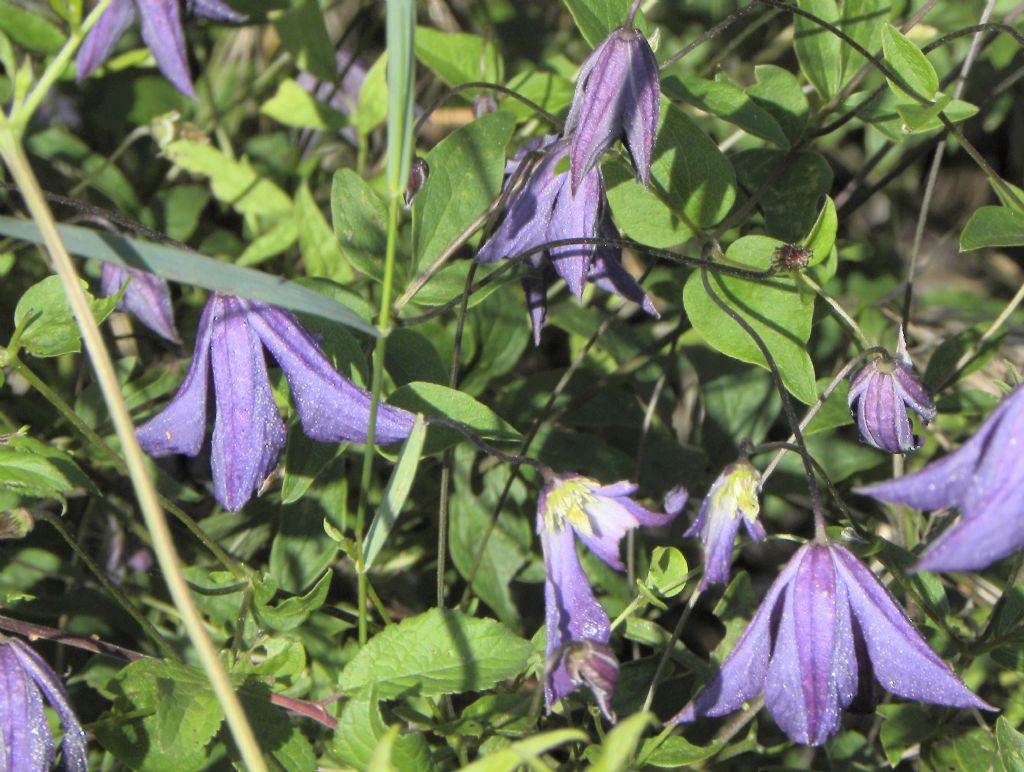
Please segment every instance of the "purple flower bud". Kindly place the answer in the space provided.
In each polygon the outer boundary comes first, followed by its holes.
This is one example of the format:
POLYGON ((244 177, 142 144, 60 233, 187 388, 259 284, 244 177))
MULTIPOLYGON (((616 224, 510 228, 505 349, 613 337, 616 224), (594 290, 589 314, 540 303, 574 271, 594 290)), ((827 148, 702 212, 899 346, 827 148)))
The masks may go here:
POLYGON ((862 439, 872 446, 890 453, 907 453, 921 446, 922 440, 913 433, 907 408, 917 413, 926 424, 935 419, 937 414, 935 406, 928 391, 913 372, 901 330, 897 357, 883 356, 872 361, 863 367, 851 381, 848 399, 850 408, 856 418, 862 439))
POLYGON ((653 52, 643 34, 634 29, 619 28, 607 36, 580 69, 572 104, 565 126, 565 136, 572 136, 571 165, 572 191, 577 190, 581 182, 616 140, 622 137, 630 153, 638 178, 646 187, 649 183, 651 160, 660 110, 660 88, 658 68, 653 52))
POLYGON ((699 537, 704 547, 706 564, 704 574, 698 587, 702 590, 712 583, 728 584, 729 579, 733 544, 741 523, 745 526, 748 534, 753 541, 761 541, 766 537, 765 529, 758 519, 759 507, 760 473, 749 462, 741 461, 727 467, 713 484, 703 502, 696 519, 683 536, 699 537))
MULTIPOLYGON (((201 316, 194 358, 182 385, 163 411, 138 428, 137 435, 144 450, 155 458, 174 453, 196 456, 202 446, 206 429, 207 395, 211 369, 216 407, 211 449, 211 466, 216 500, 226 509, 236 511, 244 505, 274 467, 285 440, 285 428, 271 394, 263 348, 267 348, 286 376, 304 432, 312 439, 322 442, 367 442, 371 395, 338 374, 312 337, 291 313, 262 303, 214 293, 210 298, 201 316)), ((378 406, 374 441, 385 445, 407 437, 413 427, 414 415, 383 403, 378 406)))
POLYGON ((898 604, 862 562, 839 544, 804 544, 794 555, 773 584, 754 617, 711 681, 669 723, 676 724, 730 713, 763 692, 766 706, 781 729, 795 742, 820 746, 839 729, 841 711, 855 704, 871 703, 874 679, 892 694, 917 701, 954 707, 995 710, 969 690, 916 631, 898 604))
POLYGON ((572 641, 562 647, 558 667, 563 669, 575 686, 585 686, 592 692, 604 717, 614 723, 616 719, 611 703, 619 674, 619 663, 613 652, 607 645, 588 639, 580 641, 572 641))
POLYGON ((1024 546, 1024 452, 1024 386, 1017 386, 995 409, 972 437, 957 450, 908 475, 858 490, 862 494, 887 502, 902 503, 925 511, 958 506, 961 516, 959 522, 947 530, 928 547, 915 569, 935 571, 978 571, 1024 546))
MULTIPOLYGON (((581 642, 588 646, 607 644, 611 631, 609 618, 595 596, 580 563, 576 548, 576 537, 608 565, 621 571, 624 567, 619 557, 619 543, 627 531, 640 525, 655 526, 667 523, 674 515, 649 511, 629 498, 637 489, 637 485, 624 481, 605 486, 592 479, 575 474, 553 478, 543 489, 538 501, 537 530, 540 535, 546 570, 545 597, 548 672, 545 683, 545 696, 548 709, 584 682, 579 667, 574 673, 562 655, 564 647, 574 642, 581 642)), ((607 666, 599 667, 596 660, 589 664, 586 676, 598 684, 604 672, 604 683, 612 682, 607 666)), ((611 700, 606 688, 602 694, 595 693, 606 715, 611 714, 603 700, 611 700)))
MULTIPOLYGON (((187 61, 179 0, 114 0, 83 40, 76 61, 76 74, 79 81, 83 80, 109 57, 118 41, 130 25, 138 12, 143 40, 152 52, 160 71, 183 94, 194 98, 195 93, 187 61)), ((186 13, 216 20, 238 23, 246 21, 246 17, 236 12, 220 0, 186 0, 186 13)))
POLYGON ((73 710, 66 690, 50 666, 26 644, 17 639, 0 636, 0 769, 22 772, 44 772, 52 767, 55 760, 54 742, 43 706, 44 697, 60 718, 63 731, 63 767, 70 772, 87 770, 87 759, 85 734, 73 710))
POLYGON ((169 289, 166 281, 161 277, 136 269, 124 268, 104 262, 101 271, 101 296, 107 297, 116 294, 124 282, 131 278, 124 295, 118 305, 118 309, 131 313, 144 325, 162 337, 174 343, 181 343, 174 322, 169 289))

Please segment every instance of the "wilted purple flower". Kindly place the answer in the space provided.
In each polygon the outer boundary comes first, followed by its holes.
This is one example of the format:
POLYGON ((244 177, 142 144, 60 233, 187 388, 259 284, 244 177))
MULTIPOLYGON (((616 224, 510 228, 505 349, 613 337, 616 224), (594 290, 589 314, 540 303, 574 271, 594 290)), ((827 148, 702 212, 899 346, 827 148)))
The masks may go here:
POLYGON ((727 584, 729 579, 733 544, 742 521, 751 539, 761 542, 766 536, 765 529, 758 519, 760 509, 759 502, 760 476, 756 468, 746 461, 740 461, 727 467, 712 485, 702 504, 696 519, 683 536, 699 537, 704 547, 706 566, 699 587, 702 591, 711 583, 727 584))
POLYGON ((565 127, 565 136, 572 136, 571 165, 572 190, 577 190, 581 182, 616 140, 622 137, 630 153, 638 178, 645 186, 649 184, 650 170, 656 130, 660 112, 660 88, 657 63, 649 44, 641 32, 632 28, 620 28, 610 33, 594 51, 580 70, 572 103, 565 127))
MULTIPOLYGON (((595 167, 585 177, 582 185, 574 194, 567 183, 567 175, 555 169, 568 153, 568 141, 547 137, 528 144, 512 158, 506 168, 506 185, 512 180, 529 152, 542 151, 541 159, 518 190, 512 193, 504 220, 478 252, 477 259, 485 264, 517 255, 551 241, 567 239, 617 238, 619 234, 610 220, 600 169, 595 167)), ((565 281, 575 295, 581 298, 585 282, 590 281, 605 291, 641 304, 648 313, 657 316, 654 306, 635 280, 621 265, 621 248, 582 244, 578 246, 555 247, 543 253, 533 253, 527 258, 536 272, 522 281, 532 322, 535 343, 539 343, 540 333, 546 319, 546 295, 552 270, 565 281)))
POLYGON ((589 639, 579 641, 572 641, 562 646, 557 668, 568 676, 574 687, 585 686, 591 691, 598 703, 601 712, 611 721, 617 720, 611 704, 619 674, 619 662, 609 646, 589 639))
MULTIPOLYGON (((209 374, 211 368, 216 406, 211 451, 211 465, 215 497, 223 507, 234 512, 241 508, 274 466, 285 441, 285 427, 271 394, 263 348, 268 349, 286 376, 303 429, 309 438, 323 442, 366 442, 372 396, 339 374, 292 313, 259 302, 214 293, 209 299, 200 320, 194 357, 181 387, 162 412, 137 429, 141 446, 154 458, 174 453, 197 456, 205 436, 209 374)), ((387 444, 409 436, 414 420, 412 413, 381 403, 377 415, 374 442, 387 444)))
POLYGON ((50 666, 26 644, 17 639, 0 636, 0 769, 21 772, 44 772, 52 767, 55 760, 55 747, 43 704, 44 697, 60 718, 63 731, 63 768, 70 771, 87 770, 87 760, 85 734, 72 708, 68 694, 50 666))
POLYGON ((101 272, 101 296, 111 296, 116 294, 125 281, 130 281, 124 295, 118 305, 118 309, 131 313, 138 318, 140 322, 162 337, 174 343, 181 343, 174 322, 169 289, 166 280, 153 274, 135 269, 120 267, 104 261, 101 272))
POLYGON ((959 507, 961 520, 929 546, 914 569, 937 571, 969 571, 980 570, 1024 546, 1024 399, 1024 386, 1019 385, 1005 397, 972 437, 957 450, 909 475, 860 489, 860 493, 888 502, 905 504, 923 510, 959 507))
MULTIPOLYGON (((608 616, 595 596, 579 561, 574 534, 605 563, 618 570, 625 570, 619 556, 619 543, 627 531, 640 525, 655 526, 668 522, 673 515, 650 511, 629 499, 638 487, 624 480, 605 487, 586 476, 568 475, 551 479, 541 492, 538 503, 537 528, 541 538, 546 570, 545 595, 548 670, 545 686, 547 708, 573 691, 580 682, 580 674, 567 665, 563 647, 572 644, 607 644, 611 631, 608 616)), ((613 719, 607 704, 610 697, 605 689, 597 689, 588 681, 607 717, 613 719)), ((591 663, 596 668, 607 675, 607 669, 591 663)))
POLYGON ((912 700, 949 706, 995 710, 971 692, 920 636, 894 599, 862 562, 840 545, 809 543, 799 549, 779 575, 746 629, 713 678, 670 723, 686 723, 701 717, 725 715, 764 691, 765 703, 780 728, 795 742, 819 746, 839 729, 841 711, 852 705, 872 705, 872 680, 877 680, 888 692, 912 700))
POLYGON ((873 447, 895 454, 913 451, 922 444, 920 438, 913 433, 907 410, 908 408, 918 413, 926 424, 935 419, 937 412, 930 395, 913 371, 901 328, 896 357, 886 355, 872 361, 863 367, 852 380, 849 388, 848 403, 856 418, 862 439, 873 447))
MULTIPOLYGON (((152 52, 160 71, 179 91, 190 97, 195 96, 187 59, 179 0, 114 0, 87 35, 76 58, 77 79, 81 81, 108 58, 117 42, 134 20, 137 11, 141 21, 141 29, 143 40, 152 52)), ((247 17, 235 11, 220 0, 186 0, 185 6, 186 14, 199 16, 221 22, 243 23, 247 17)))

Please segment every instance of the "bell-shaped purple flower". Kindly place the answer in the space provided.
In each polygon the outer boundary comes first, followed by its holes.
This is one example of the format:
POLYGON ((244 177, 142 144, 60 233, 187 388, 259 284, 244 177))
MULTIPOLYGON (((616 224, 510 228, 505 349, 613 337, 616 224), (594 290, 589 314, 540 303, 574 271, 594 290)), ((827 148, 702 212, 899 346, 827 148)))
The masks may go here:
MULTIPOLYGON (((618 570, 625 570, 619 556, 619 543, 627 531, 640 525, 655 526, 668 522, 673 515, 649 511, 629 498, 637 489, 636 485, 622 480, 606 487, 588 477, 569 475, 553 478, 543 489, 538 501, 537 529, 541 539, 546 571, 545 598, 548 673, 544 684, 547 708, 573 691, 581 682, 580 673, 564 655, 569 644, 604 645, 609 641, 611 629, 608 616, 597 599, 582 568, 576 549, 576 537, 607 564, 618 570)), ((583 679, 593 691, 606 716, 611 719, 608 690, 583 679)), ((599 669, 607 675, 607 667, 599 669)))
POLYGON ((50 666, 26 644, 17 639, 0 636, 0 769, 21 772, 44 772, 52 767, 55 760, 54 742, 44 710, 44 697, 60 718, 64 735, 62 744, 63 768, 72 772, 88 769, 85 734, 73 710, 66 690, 50 666))
POLYGON ((702 591, 711 583, 727 584, 729 580, 733 545, 741 523, 745 526, 748 535, 755 541, 762 541, 766 535, 765 529, 758 519, 760 508, 759 502, 760 474, 749 462, 740 461, 727 467, 713 484, 702 504, 696 519, 683 536, 699 537, 704 547, 706 566, 699 587, 702 591))
POLYGON ((886 502, 902 503, 924 511, 956 506, 960 511, 960 520, 929 546, 914 569, 936 571, 978 571, 1024 546, 1024 393, 1024 386, 1017 386, 995 409, 971 438, 957 450, 909 475, 860 489, 858 492, 886 502))
POLYGON ((929 393, 913 371, 901 329, 897 357, 883 356, 865 365, 851 381, 848 399, 850 408, 856 418, 862 439, 873 447, 894 454, 911 452, 922 445, 920 438, 913 433, 907 409, 915 411, 926 424, 936 419, 937 411, 929 393))
MULTIPOLYGON (((134 20, 137 12, 140 19, 143 40, 152 52, 160 71, 183 94, 194 98, 195 93, 188 65, 179 0, 114 0, 83 40, 76 61, 77 80, 84 79, 108 58, 117 42, 134 20)), ((221 0, 185 0, 186 13, 222 22, 243 23, 247 17, 235 11, 221 0)))
POLYGON ((873 681, 877 680, 888 692, 911 700, 954 707, 995 710, 970 691, 920 636, 891 595, 861 561, 840 545, 811 543, 800 547, 775 581, 743 634, 722 664, 719 672, 670 723, 690 722, 698 718, 726 715, 763 692, 765 704, 779 726, 793 741, 808 745, 820 745, 839 730, 841 711, 853 705, 872 705, 873 681))
POLYGON ((130 279, 129 283, 124 295, 118 305, 118 309, 131 313, 144 325, 162 337, 174 343, 180 343, 174 320, 168 283, 163 278, 141 270, 125 268, 104 262, 101 271, 101 296, 107 297, 116 294, 124 283, 130 279))
POLYGON ((657 63, 649 44, 641 32, 630 27, 613 30, 595 50, 580 70, 572 103, 565 127, 565 136, 572 136, 571 167, 572 190, 577 190, 585 177, 617 139, 622 138, 630 153, 638 178, 646 187, 649 183, 651 160, 660 110, 660 87, 657 63))
MULTIPOLYGON (((286 375, 304 433, 319 442, 366 442, 372 395, 338 374, 312 337, 291 313, 262 303, 214 293, 201 315, 194 357, 181 387, 162 412, 138 428, 137 435, 144 450, 155 458, 174 453, 196 456, 202 447, 206 431, 207 391, 212 369, 215 411, 211 450, 211 469, 216 500, 226 509, 236 511, 244 505, 273 468, 285 441, 285 427, 271 394, 263 348, 268 350, 286 375)), ((385 445, 407 437, 413 427, 414 415, 383 403, 378 408, 374 441, 385 445)))

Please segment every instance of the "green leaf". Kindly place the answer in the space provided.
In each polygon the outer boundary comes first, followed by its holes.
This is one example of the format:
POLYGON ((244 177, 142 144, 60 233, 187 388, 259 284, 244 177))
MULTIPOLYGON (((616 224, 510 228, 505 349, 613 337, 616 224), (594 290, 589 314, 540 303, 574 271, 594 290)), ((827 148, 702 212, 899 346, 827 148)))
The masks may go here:
POLYGON ((1000 716, 996 721, 995 734, 997 745, 997 758, 1003 772, 1016 772, 1024 768, 1024 735, 1017 731, 1011 723, 1004 717, 1000 716))
POLYGON ((7 0, 0 0, 0 31, 6 33, 14 43, 32 52, 45 55, 56 53, 62 46, 66 38, 63 32, 38 12, 13 4, 7 0))
POLYGON ((387 62, 387 51, 381 54, 368 71, 359 92, 359 98, 357 107, 352 116, 352 122, 358 132, 363 135, 367 134, 381 124, 387 118, 388 90, 386 78, 387 62))
MULTIPOLYGON (((564 0, 578 27, 585 40, 595 49, 609 33, 623 25, 632 0, 564 0)), ((643 32, 647 33, 647 25, 642 13, 639 11, 634 21, 635 26, 643 32)))
POLYGON ((377 508, 364 540, 363 550, 365 570, 369 570, 386 541, 405 504, 414 481, 426 435, 426 428, 422 415, 418 415, 411 432, 403 444, 401 451, 388 483, 384 496, 377 508))
POLYGON ((425 157, 430 169, 429 177, 415 198, 413 209, 413 249, 418 266, 425 268, 496 199, 500 192, 505 166, 505 148, 515 127, 515 118, 504 111, 485 116, 455 131, 434 147, 425 157))
POLYGON ((679 550, 673 547, 656 547, 653 551, 646 584, 660 595, 666 598, 677 596, 683 589, 688 576, 688 566, 685 558, 679 550))
POLYGON ((801 243, 813 252, 807 267, 812 267, 826 260, 834 247, 838 224, 836 208, 831 197, 826 196, 825 203, 814 225, 811 230, 801 243))
POLYGON ((1013 209, 1003 206, 984 206, 977 209, 971 216, 960 237, 960 251, 970 251, 986 247, 1007 246, 1024 246, 1024 214, 1013 209))
MULTIPOLYGON (((281 503, 279 525, 270 550, 269 571, 280 588, 292 593, 299 593, 307 589, 325 570, 337 556, 337 544, 324 537, 323 526, 325 503, 319 494, 301 498, 293 503, 281 503)), ((333 446, 316 444, 334 455, 337 449, 333 446)))
MULTIPOLYGON (((842 0, 842 15, 837 26, 855 41, 872 54, 877 51, 881 43, 882 30, 889 17, 892 7, 892 0, 842 0)), ((850 80, 861 68, 868 64, 868 60, 847 43, 841 43, 841 68, 844 84, 850 80)))
POLYGON ((737 85, 729 81, 708 80, 689 74, 682 73, 661 80, 661 91, 670 99, 683 101, 715 115, 745 130, 750 134, 767 140, 785 149, 790 148, 790 142, 782 128, 769 111, 761 107, 737 85))
POLYGON ((354 268, 379 281, 383 279, 383 266, 387 240, 386 234, 387 208, 378 196, 359 175, 350 169, 343 169, 335 173, 331 193, 331 206, 334 231, 344 255, 354 268))
POLYGON ((878 706, 877 711, 884 719, 880 733, 880 738, 888 763, 894 767, 899 762, 905 751, 931 736, 937 727, 933 719, 924 707, 915 703, 878 706))
POLYGON ((765 185, 769 186, 760 195, 759 206, 764 214, 766 228, 768 235, 788 243, 797 242, 811 230, 818 216, 818 206, 831 187, 833 177, 831 168, 822 156, 810 151, 802 151, 793 158, 779 150, 765 148, 742 151, 732 158, 740 183, 750 192, 759 191, 765 185))
POLYGON ((337 78, 337 68, 335 50, 325 25, 325 17, 317 0, 300 0, 294 7, 284 11, 271 11, 268 15, 277 30, 284 48, 292 54, 298 69, 309 71, 320 80, 334 82, 337 78))
MULTIPOLYGON (((785 385, 793 395, 806 404, 813 404, 817 397, 813 365, 805 345, 809 340, 814 304, 801 297, 791 277, 779 275, 759 280, 750 280, 709 271, 708 280, 715 293, 745 319, 762 338, 775 361, 785 385)), ((696 330, 712 347, 728 356, 767 368, 767 364, 759 348, 747 333, 715 303, 705 290, 698 270, 688 278, 684 291, 684 306, 696 330)), ((761 236, 746 236, 734 242, 726 252, 726 260, 762 271, 770 266, 774 250, 780 246, 780 242, 761 236)))
MULTIPOLYGON (((234 294, 337 322, 375 337, 379 335, 378 331, 340 303, 294 283, 250 269, 213 260, 197 253, 74 226, 58 225, 58 233, 70 253, 127 267, 137 268, 162 276, 168 280, 200 287, 227 294, 234 294)), ((0 215, 0 233, 27 241, 44 243, 38 227, 32 222, 0 215)))
MULTIPOLYGON (((894 72, 900 76, 907 85, 915 91, 916 95, 931 100, 939 89, 939 79, 935 69, 921 50, 904 35, 891 25, 887 24, 882 29, 882 45, 885 59, 894 72)), ((889 81, 889 86, 898 97, 913 97, 894 82, 889 81)))
MULTIPOLYGON (((415 413, 445 417, 461 424, 483 439, 504 442, 517 442, 520 438, 519 432, 489 408, 463 392, 440 385, 424 382, 412 382, 396 390, 389 399, 389 403, 415 413)), ((435 453, 465 439, 457 430, 441 426, 433 426, 424 453, 435 453)))
POLYGON ((283 631, 293 630, 305 622, 312 613, 324 605, 332 577, 332 573, 329 569, 314 586, 305 594, 301 596, 293 596, 282 601, 274 607, 266 606, 259 607, 255 610, 261 622, 276 630, 283 631))
MULTIPOLYGON (((507 84, 508 88, 537 104, 543 109, 556 114, 568 106, 574 93, 574 83, 558 74, 541 70, 529 69, 513 77, 507 84)), ((514 98, 504 98, 500 104, 500 110, 511 113, 520 122, 537 116, 533 108, 514 98)))
POLYGON ((692 744, 684 738, 676 735, 670 735, 664 738, 652 738, 643 742, 638 757, 638 765, 675 769, 692 765, 696 765, 713 757, 722 747, 717 743, 712 743, 707 746, 698 746, 692 744))
POLYGON ((735 199, 735 177, 732 166, 713 141, 679 109, 663 98, 659 125, 653 155, 650 190, 646 191, 633 177, 606 165, 606 171, 612 171, 607 182, 609 200, 616 223, 624 233, 642 243, 665 247, 680 243, 694 234, 694 228, 704 228, 718 224, 730 210, 735 199))
POLYGON ((939 117, 940 113, 953 123, 961 122, 976 115, 979 110, 977 106, 962 100, 954 99, 939 92, 936 96, 936 101, 930 105, 922 105, 918 103, 910 103, 896 104, 895 109, 903 122, 902 129, 904 133, 915 134, 943 128, 943 124, 939 117))
POLYGON ((958 363, 963 356, 971 352, 971 356, 964 364, 958 377, 963 378, 984 366, 1000 349, 1005 338, 1005 332, 990 337, 983 341, 982 337, 986 332, 988 324, 979 324, 967 328, 944 340, 932 354, 927 364, 922 380, 926 387, 934 393, 946 385, 946 381, 955 374, 958 363))
MULTIPOLYGON (((823 99, 828 99, 838 91, 841 75, 842 60, 841 55, 842 42, 832 32, 803 16, 794 14, 794 49, 802 71, 823 99)), ((825 21, 835 25, 839 20, 839 11, 835 0, 798 0, 799 7, 825 21)))
MULTIPOLYGON (((14 314, 15 327, 23 326, 23 333, 20 341, 22 348, 37 357, 51 357, 81 351, 80 333, 59 277, 49 276, 28 289, 18 301, 14 314)), ((120 300, 120 294, 98 300, 85 290, 85 295, 97 324, 103 322, 120 300)), ((87 286, 84 280, 79 280, 83 288, 87 286)))
POLYGON ((590 767, 591 772, 616 772, 629 768, 634 757, 643 734, 647 728, 660 724, 651 712, 641 712, 633 715, 617 724, 606 736, 600 746, 600 756, 590 767))
POLYGON ((774 65, 757 65, 754 69, 757 82, 746 90, 748 95, 771 115, 784 131, 791 146, 801 137, 808 122, 809 104, 797 78, 787 70, 774 65))
POLYGON ((526 765, 535 766, 529 762, 540 763, 540 756, 562 745, 572 742, 585 742, 589 739, 582 731, 575 729, 560 729, 535 735, 526 739, 515 742, 507 747, 489 754, 462 768, 462 772, 512 772, 526 765))
POLYGON ((402 386, 417 380, 440 384, 447 384, 449 379, 447 369, 441 359, 440 355, 429 338, 413 329, 400 327, 392 330, 389 334, 385 358, 385 367, 397 386, 402 386))
POLYGON ((274 95, 261 105, 259 112, 287 126, 329 131, 336 131, 347 124, 347 117, 318 99, 309 91, 303 88, 294 79, 286 78, 281 80, 274 95))
POLYGON ((330 225, 324 217, 307 184, 302 183, 295 194, 295 217, 300 250, 303 257, 306 275, 325 277, 343 284, 349 283, 354 279, 354 274, 348 262, 344 260, 338 241, 330 225))
MULTIPOLYGON (((461 32, 445 32, 429 27, 417 26, 415 36, 415 53, 420 62, 431 70, 450 88, 464 83, 480 81, 501 83, 504 79, 504 63, 494 44, 474 34, 461 32)), ((473 92, 464 92, 470 97, 473 92)))
POLYGON ((5 443, 0 445, 0 489, 7 490, 20 496, 26 496, 34 498, 51 498, 61 502, 63 507, 65 503, 64 494, 72 489, 72 484, 56 465, 44 456, 26 449, 5 443))
POLYGON ((374 688, 381 699, 393 699, 408 693, 426 697, 483 690, 522 671, 533 648, 529 642, 513 634, 495 620, 469 617, 457 611, 432 610, 387 627, 371 639, 345 667, 339 679, 339 686, 344 692, 361 695, 374 688))

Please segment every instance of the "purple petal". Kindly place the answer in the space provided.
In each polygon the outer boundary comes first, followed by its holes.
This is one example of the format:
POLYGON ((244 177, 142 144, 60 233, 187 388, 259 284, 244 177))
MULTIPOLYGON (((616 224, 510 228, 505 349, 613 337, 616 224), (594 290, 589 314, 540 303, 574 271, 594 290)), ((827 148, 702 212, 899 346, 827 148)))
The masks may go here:
POLYGON ((897 392, 894 379, 891 374, 876 372, 871 378, 863 394, 859 399, 857 411, 858 423, 862 438, 872 446, 891 453, 904 453, 915 449, 919 444, 913 433, 905 407, 897 392))
POLYGON ((133 314, 139 321, 162 337, 174 343, 181 343, 175 327, 168 284, 163 278, 150 273, 134 269, 124 269, 109 263, 104 263, 101 274, 101 296, 108 296, 116 294, 124 282, 130 277, 131 281, 118 307, 133 314))
POLYGON ((669 720, 669 724, 688 723, 700 717, 722 716, 739 708, 742 704, 758 695, 763 690, 772 648, 772 619, 779 597, 796 575, 803 553, 809 548, 806 546, 797 551, 772 585, 748 626, 711 681, 676 716, 669 720))
POLYGON ((953 671, 930 648, 889 593, 863 564, 842 546, 833 544, 831 550, 840 578, 847 586, 850 605, 860 627, 876 678, 887 691, 911 700, 957 707, 974 707, 987 710, 995 710, 970 691, 953 671))
POLYGON ((631 46, 628 76, 624 85, 623 95, 625 142, 630 152, 638 178, 646 188, 649 184, 650 170, 657 126, 660 115, 660 87, 658 66, 650 46, 641 33, 635 31, 636 43, 631 46))
POLYGON ((1 768, 5 770, 46 770, 52 765, 54 756, 53 742, 43 709, 42 698, 37 688, 30 682, 24 669, 13 648, 13 639, 7 639, 0 646, 0 736, 1 768))
POLYGON ((903 503, 922 510, 929 510, 958 505, 965 498, 982 447, 972 439, 955 452, 929 464, 917 472, 885 482, 856 489, 858 493, 891 503, 903 503))
POLYGON ((167 79, 181 92, 187 96, 195 98, 195 93, 188 66, 178 0, 135 0, 138 4, 143 39, 154 55, 158 67, 167 79))
POLYGON ((221 0, 186 0, 186 12, 188 16, 197 16, 221 22, 234 23, 238 24, 246 22, 248 19, 246 15, 236 11, 221 0))
MULTIPOLYGON (((64 735, 62 744, 63 768, 69 772, 79 772, 88 769, 85 734, 70 703, 70 699, 63 685, 50 667, 36 652, 20 641, 12 638, 11 647, 26 672, 30 674, 36 686, 41 689, 47 700, 60 719, 64 735)), ((40 707, 40 718, 45 726, 45 718, 40 707)), ((48 726, 45 734, 49 735, 48 726)))
POLYGON ((937 411, 929 392, 909 367, 897 362, 892 375, 897 394, 904 403, 920 415, 925 423, 929 423, 937 418, 937 411))
POLYGON ((542 330, 546 322, 547 312, 547 281, 541 277, 529 276, 521 280, 531 321, 534 346, 539 346, 542 330))
POLYGON ((543 523, 543 500, 538 513, 538 530, 540 534, 546 567, 545 598, 547 648, 547 660, 550 670, 545 685, 546 704, 548 708, 575 689, 575 683, 560 657, 555 660, 563 644, 572 641, 590 640, 606 644, 610 637, 610 621, 603 608, 596 598, 579 561, 572 530, 567 527, 555 530, 550 529, 543 523))
MULTIPOLYGON (((547 227, 547 239, 552 241, 569 239, 592 238, 597 237, 598 225, 604 216, 605 194, 600 169, 595 168, 583 178, 582 183, 574 193, 565 182, 566 175, 559 175, 562 182, 553 214, 547 227)), ((591 244, 557 247, 549 250, 553 268, 566 282, 571 292, 578 298, 582 297, 585 282, 593 261, 596 245, 591 244)))
POLYGON ((663 505, 666 513, 673 518, 681 514, 685 507, 688 501, 688 491, 684 486, 680 485, 674 487, 666 494, 663 505))
MULTIPOLYGON (((337 372, 309 334, 292 314, 261 303, 245 301, 253 328, 285 374, 305 433, 312 439, 322 442, 366 442, 371 402, 370 393, 356 386, 337 372)), ((374 442, 387 444, 409 437, 415 418, 410 412, 380 402, 377 413, 374 442)))
POLYGON ((111 4, 101 16, 87 34, 76 57, 76 77, 79 82, 89 75, 107 59, 118 41, 135 18, 135 8, 133 0, 113 0, 111 4))
MULTIPOLYGON (((661 318, 650 299, 630 273, 624 269, 618 260, 622 250, 601 246, 595 250, 593 263, 588 273, 588 280, 604 291, 640 305, 647 313, 656 318, 661 318)), ((618 237, 617 233, 611 237, 618 237)), ((601 237, 606 237, 603 232, 601 237)))
POLYGON ((223 313, 214 323, 211 353, 216 409, 211 450, 211 466, 215 496, 225 509, 236 511, 244 505, 273 468, 285 441, 285 428, 272 396, 263 352, 259 337, 249 324, 245 307, 237 298, 225 297, 223 301, 223 313))
POLYGON ((577 535, 598 557, 617 570, 624 570, 624 566, 619 557, 619 545, 626 532, 641 525, 658 526, 667 523, 673 516, 655 512, 642 507, 627 497, 636 490, 635 484, 623 481, 612 485, 592 489, 593 498, 583 504, 589 523, 589 533, 575 526, 577 535))
POLYGON ((184 380, 173 398, 161 412, 144 424, 137 428, 136 435, 142 447, 150 456, 157 457, 177 453, 193 456, 197 455, 202 446, 206 430, 207 393, 209 378, 209 356, 214 319, 224 313, 221 296, 213 293, 207 302, 200 319, 193 358, 184 380))

